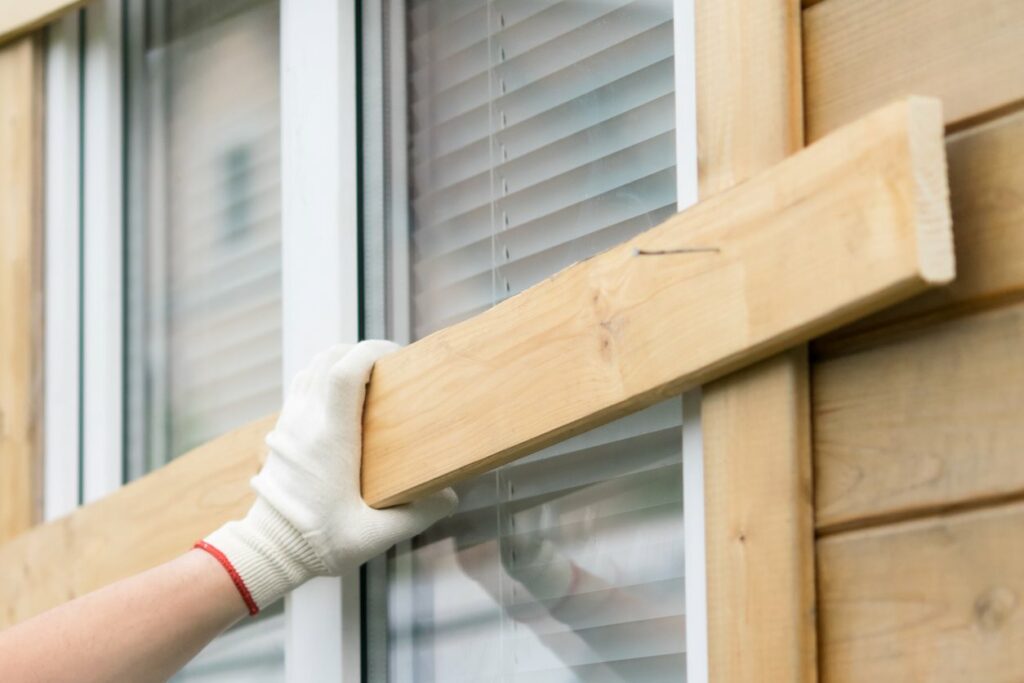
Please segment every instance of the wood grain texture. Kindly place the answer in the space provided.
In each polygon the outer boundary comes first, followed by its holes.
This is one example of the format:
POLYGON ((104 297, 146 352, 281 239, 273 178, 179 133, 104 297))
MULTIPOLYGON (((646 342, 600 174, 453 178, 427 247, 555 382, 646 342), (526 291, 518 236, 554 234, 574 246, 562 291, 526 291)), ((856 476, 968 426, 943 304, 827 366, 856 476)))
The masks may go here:
POLYGON ((33 36, 0 47, 0 543, 31 527, 41 517, 42 501, 41 426, 40 422, 42 374, 42 207, 42 55, 38 40, 33 36))
POLYGON ((817 542, 819 584, 821 676, 830 683, 881 681, 960 683, 966 681, 1004 682, 1019 681, 1024 665, 1024 553, 1024 504, 1017 504, 830 536, 817 542))
POLYGON ((885 344, 861 352, 817 363, 813 366, 814 434, 817 523, 820 530, 927 512, 977 501, 1024 494, 1024 343, 1024 303, 949 321, 898 337, 885 344))
POLYGON ((29 32, 57 19, 64 14, 85 5, 85 0, 0 0, 0 43, 9 41, 25 33, 29 32))
POLYGON ((940 110, 936 101, 918 98, 895 103, 835 133, 733 189, 722 192, 614 249, 563 270, 548 280, 466 322, 447 328, 379 361, 369 385, 364 422, 363 496, 371 505, 384 506, 408 501, 733 371, 954 276, 940 110), (644 255, 640 252, 697 246, 720 248, 719 253, 644 255))
POLYGON ((953 282, 856 322, 814 342, 815 356, 833 356, 880 343, 899 329, 922 327, 940 320, 1024 298, 1024 148, 1024 111, 948 137, 947 150, 957 269, 957 277, 953 282))
MULTIPOLYGON (((702 424, 704 454, 709 666, 709 680, 727 682, 791 681, 808 682, 817 680, 813 516, 811 477, 807 362, 805 346, 797 348, 706 385, 703 391, 702 424)), ((800 149, 803 142, 803 107, 801 79, 800 8, 797 1, 700 0, 696 13, 699 176, 701 196, 708 196, 739 183, 800 149)))
POLYGON ((704 453, 709 657, 709 681, 817 681, 813 512, 811 472, 809 400, 805 346, 730 375, 704 388, 702 412, 704 453))
POLYGON ((813 141, 829 131, 889 101, 912 93, 942 98, 947 124, 956 124, 1024 101, 1024 2, 1012 0, 825 0, 804 11, 804 61, 807 135, 813 141))
POLYGON ((801 78, 800 11, 795 0, 698 0, 696 7, 697 112, 700 197, 705 198, 731 187, 765 170, 803 147, 803 106, 801 78))
POLYGON ((259 470, 265 449, 262 441, 276 419, 273 415, 251 423, 183 455, 162 468, 65 517, 37 527, 0 546, 0 629, 115 581, 163 563, 190 549, 192 544, 227 521, 243 516, 254 499, 247 482, 259 470))

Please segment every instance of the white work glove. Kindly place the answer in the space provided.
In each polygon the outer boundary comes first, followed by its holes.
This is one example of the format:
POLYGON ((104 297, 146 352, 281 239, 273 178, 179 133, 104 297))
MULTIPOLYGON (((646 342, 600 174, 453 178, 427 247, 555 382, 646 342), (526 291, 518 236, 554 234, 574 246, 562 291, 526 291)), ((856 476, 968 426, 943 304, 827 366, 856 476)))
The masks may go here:
POLYGON ((400 347, 388 341, 368 341, 353 345, 339 345, 317 356, 309 367, 294 378, 275 428, 266 438, 270 451, 265 465, 251 483, 259 496, 244 519, 227 523, 197 545, 212 554, 226 567, 253 615, 314 576, 335 576, 350 572, 399 541, 416 534, 454 510, 457 500, 453 490, 447 489, 411 504, 379 510, 367 506, 360 493, 361 436, 364 395, 374 361, 400 347))

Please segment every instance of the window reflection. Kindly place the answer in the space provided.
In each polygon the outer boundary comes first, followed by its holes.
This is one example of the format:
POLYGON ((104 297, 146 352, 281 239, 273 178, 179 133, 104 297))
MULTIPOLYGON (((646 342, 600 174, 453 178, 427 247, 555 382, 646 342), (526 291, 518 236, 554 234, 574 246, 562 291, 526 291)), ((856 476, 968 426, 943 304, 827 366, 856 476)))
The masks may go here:
POLYGON ((268 0, 148 0, 129 4, 128 228, 128 471, 133 478, 210 439, 278 408, 281 394, 281 316, 279 68, 279 3, 268 0))
MULTIPOLYGON (((664 221, 676 208, 674 53, 671 0, 411 0, 405 8, 408 177, 412 330, 416 338, 477 314, 568 266, 664 221)), ((462 486, 459 512, 388 556, 383 590, 370 570, 367 638, 369 678, 403 683, 456 682, 680 681, 685 679, 685 627, 680 402, 678 398, 562 443, 462 486), (375 595, 387 594, 386 623, 381 629, 375 595)))

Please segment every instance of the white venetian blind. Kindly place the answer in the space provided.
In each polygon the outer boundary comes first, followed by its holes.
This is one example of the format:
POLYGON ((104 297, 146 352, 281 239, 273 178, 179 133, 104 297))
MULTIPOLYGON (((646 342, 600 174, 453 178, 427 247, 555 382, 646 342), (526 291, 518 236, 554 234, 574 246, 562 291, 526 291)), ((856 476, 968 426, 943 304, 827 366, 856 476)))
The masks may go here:
MULTIPOLYGON (((473 315, 553 274, 660 222, 676 210, 672 1, 418 0, 406 7, 413 324, 419 337, 473 315)), ((685 630, 680 405, 676 399, 564 442, 460 487, 460 510, 390 559, 388 679, 396 681, 677 681, 685 679, 685 630)))
POLYGON ((428 0, 410 6, 409 55, 410 157, 414 252, 415 332, 420 336, 484 310, 498 301, 519 292, 565 266, 607 248, 665 219, 675 208, 675 182, 672 3, 664 0, 617 1, 607 0, 441 2, 428 0))

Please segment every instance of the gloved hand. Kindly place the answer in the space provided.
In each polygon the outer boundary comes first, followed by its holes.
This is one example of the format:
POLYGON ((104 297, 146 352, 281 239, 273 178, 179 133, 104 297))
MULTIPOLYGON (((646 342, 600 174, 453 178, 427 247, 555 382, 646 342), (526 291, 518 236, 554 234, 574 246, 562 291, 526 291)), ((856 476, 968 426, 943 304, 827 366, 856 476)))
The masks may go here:
POLYGON ((294 378, 276 426, 266 439, 270 452, 263 469, 251 480, 258 498, 244 519, 227 523, 196 545, 215 556, 226 567, 253 615, 314 576, 339 575, 354 570, 395 543, 416 534, 454 510, 457 500, 451 488, 410 504, 381 510, 370 508, 360 497, 360 476, 362 415, 366 386, 375 360, 399 347, 388 341, 368 341, 353 345, 339 345, 317 356, 309 367, 294 378))

